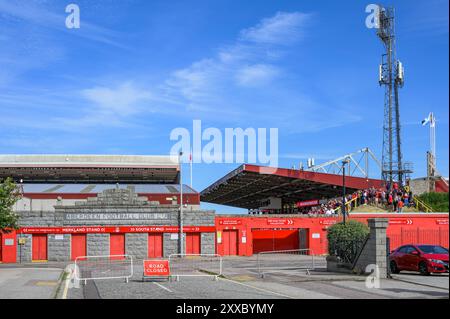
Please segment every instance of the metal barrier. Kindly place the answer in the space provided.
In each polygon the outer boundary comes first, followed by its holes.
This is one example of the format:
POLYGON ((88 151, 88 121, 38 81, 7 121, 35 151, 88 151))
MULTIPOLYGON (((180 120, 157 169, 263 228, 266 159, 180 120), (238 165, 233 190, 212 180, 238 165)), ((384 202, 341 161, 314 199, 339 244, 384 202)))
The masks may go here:
POLYGON ((87 280, 107 279, 115 279, 124 278, 127 283, 133 275, 133 257, 129 255, 105 255, 103 256, 80 256, 75 259, 75 276, 77 280, 82 280, 86 283, 87 280))
POLYGON ((222 275, 222 257, 217 254, 171 254, 169 257, 170 274, 170 278, 176 277, 174 278, 178 281, 180 276, 212 276, 216 281, 218 277, 222 275))
POLYGON ((314 270, 315 268, 314 255, 312 249, 297 249, 293 250, 289 250, 271 251, 261 252, 257 254, 257 264, 258 274, 263 278, 266 273, 287 273, 300 270, 306 270, 308 274, 310 270, 314 270))

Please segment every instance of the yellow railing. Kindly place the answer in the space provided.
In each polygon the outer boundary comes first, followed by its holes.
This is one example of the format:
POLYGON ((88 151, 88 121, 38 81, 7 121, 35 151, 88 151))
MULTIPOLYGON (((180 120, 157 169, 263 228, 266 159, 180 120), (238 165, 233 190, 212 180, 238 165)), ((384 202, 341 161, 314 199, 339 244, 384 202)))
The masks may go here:
POLYGON ((433 212, 432 208, 428 205, 426 204, 422 201, 416 196, 413 196, 414 202, 416 203, 416 207, 419 211, 423 211, 424 212, 429 213, 433 212))
MULTIPOLYGON (((354 201, 355 203, 355 209, 357 206, 357 201, 358 197, 356 197, 352 199, 346 203, 346 213, 349 213, 351 210, 351 206, 354 201)), ((337 207, 334 211, 336 213, 341 212, 341 207, 337 207)))

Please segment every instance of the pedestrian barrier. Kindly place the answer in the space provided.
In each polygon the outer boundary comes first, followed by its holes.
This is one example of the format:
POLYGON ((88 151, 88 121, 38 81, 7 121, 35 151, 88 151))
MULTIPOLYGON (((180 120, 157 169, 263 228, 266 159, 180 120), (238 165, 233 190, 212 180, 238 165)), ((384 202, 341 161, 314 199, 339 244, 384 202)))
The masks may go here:
POLYGON ((178 281, 180 276, 189 276, 194 277, 205 276, 209 276, 216 280, 222 275, 222 257, 217 254, 172 254, 169 256, 170 274, 170 278, 174 278, 178 281))
POLYGON ((103 256, 80 256, 75 259, 75 275, 76 279, 84 281, 85 285, 87 280, 108 279, 118 279, 123 278, 127 283, 133 275, 133 257, 130 255, 105 255, 103 256))
POLYGON ((270 273, 284 273, 289 274, 297 272, 300 270, 305 270, 308 272, 315 269, 315 264, 313 251, 310 249, 296 249, 294 250, 290 250, 268 251, 257 253, 257 267, 258 273, 263 279, 265 274, 270 273))

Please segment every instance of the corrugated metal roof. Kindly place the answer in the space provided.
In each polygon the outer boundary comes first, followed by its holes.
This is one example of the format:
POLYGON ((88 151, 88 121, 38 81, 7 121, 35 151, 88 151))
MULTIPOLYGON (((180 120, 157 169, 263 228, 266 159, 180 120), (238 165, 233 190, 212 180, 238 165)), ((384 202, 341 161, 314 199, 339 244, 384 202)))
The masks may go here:
MULTIPOLYGON (((113 189, 118 187, 121 189, 125 189, 129 187, 133 187, 136 193, 147 194, 178 194, 181 187, 177 184, 104 184, 23 184, 23 193, 65 193, 69 194, 84 193, 95 194, 100 193, 107 189, 113 189)), ((187 185, 183 185, 183 193, 188 194, 198 193, 187 185)))

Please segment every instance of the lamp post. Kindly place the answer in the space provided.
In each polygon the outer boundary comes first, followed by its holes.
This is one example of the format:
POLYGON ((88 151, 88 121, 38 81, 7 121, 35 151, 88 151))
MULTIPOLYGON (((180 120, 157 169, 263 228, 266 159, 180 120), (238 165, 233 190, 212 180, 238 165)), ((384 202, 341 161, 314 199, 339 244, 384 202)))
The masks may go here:
POLYGON ((183 153, 181 150, 179 153, 180 177, 179 179, 180 183, 180 208, 179 215, 180 223, 179 221, 180 229, 179 235, 180 249, 180 254, 183 255, 184 253, 184 247, 183 228, 183 193, 182 174, 182 157, 183 153))
POLYGON ((343 198, 342 207, 343 219, 343 223, 346 224, 346 195, 345 176, 345 166, 350 162, 348 161, 350 160, 346 159, 342 161, 343 183, 343 198))

